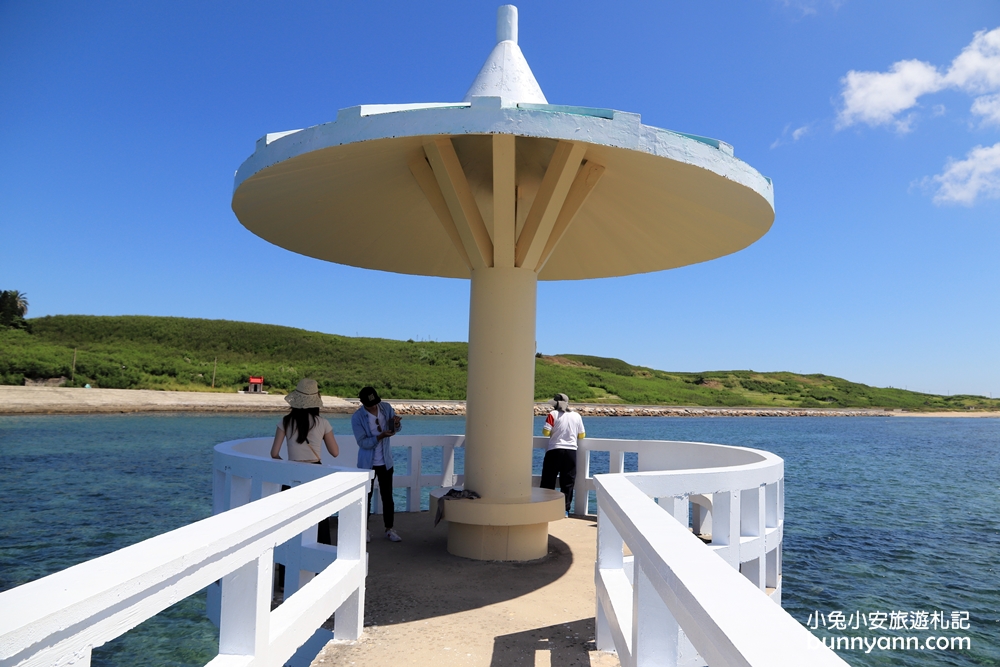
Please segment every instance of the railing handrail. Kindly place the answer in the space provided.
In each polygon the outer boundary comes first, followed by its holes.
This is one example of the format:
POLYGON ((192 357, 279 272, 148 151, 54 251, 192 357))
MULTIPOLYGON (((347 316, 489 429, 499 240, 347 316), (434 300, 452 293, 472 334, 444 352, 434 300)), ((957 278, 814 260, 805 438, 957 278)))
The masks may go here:
MULTIPOLYGON (((611 472, 623 472, 623 454, 634 452, 639 455, 639 474, 633 481, 654 496, 708 493, 718 490, 721 479, 730 488, 744 488, 772 482, 783 474, 782 458, 761 450, 711 443, 665 440, 635 440, 596 438, 585 438, 579 442, 577 462, 577 497, 584 499, 595 489, 589 468, 589 451, 607 451, 611 456, 611 472), (676 465, 679 460, 700 464, 669 470, 663 468, 668 465, 676 465), (659 473, 643 480, 644 473, 653 470, 659 473), (720 465, 718 457, 730 459, 720 465)), ((255 478, 256 483, 286 484, 294 485, 328 474, 331 467, 337 470, 354 470, 358 447, 352 435, 337 435, 342 454, 334 460, 325 449, 321 452, 323 467, 272 460, 268 455, 272 437, 248 438, 224 442, 215 446, 215 470, 227 469, 230 475, 255 478)), ((464 445, 464 435, 411 435, 401 434, 393 437, 393 447, 413 448, 408 456, 409 472, 404 475, 397 471, 393 479, 393 488, 408 490, 408 507, 397 507, 396 511, 420 511, 419 490, 425 486, 447 486, 463 484, 464 475, 455 474, 454 451, 464 445), (442 472, 429 474, 421 469, 422 451, 424 447, 443 448, 442 472)), ((549 439, 535 435, 532 448, 544 450, 549 439)), ((587 502, 577 502, 577 514, 590 514, 587 502)), ((375 495, 376 512, 381 512, 380 499, 375 495)), ((246 500, 256 499, 261 494, 251 493, 246 500)), ((541 476, 533 475, 534 484, 538 484, 541 476)), ((229 509, 224 502, 216 511, 229 509)))
MULTIPOLYGON (((362 601, 365 571, 364 505, 370 472, 354 471, 330 475, 294 489, 216 515, 0 593, 0 665, 89 664, 90 649, 109 641, 182 599, 221 579, 224 583, 236 573, 257 583, 250 598, 235 591, 228 606, 224 597, 220 639, 220 657, 238 655, 252 658, 239 664, 281 665, 326 617, 349 598, 362 601), (308 585, 316 584, 312 592, 270 613, 271 555, 274 547, 314 527, 323 518, 341 511, 335 573, 330 568, 308 585), (294 615, 322 618, 307 631, 296 627, 294 615)), ((354 610, 356 631, 360 631, 362 617, 354 610)), ((352 627, 346 614, 343 628, 352 627)))
POLYGON ((684 652, 685 638, 710 667, 757 667, 844 666, 848 665, 735 568, 724 560, 633 483, 637 475, 608 474, 594 477, 598 492, 598 557, 596 580, 598 595, 598 647, 607 650, 610 637, 623 665, 650 664, 677 665, 696 657, 684 652), (629 569, 621 545, 629 547, 634 559, 629 569))

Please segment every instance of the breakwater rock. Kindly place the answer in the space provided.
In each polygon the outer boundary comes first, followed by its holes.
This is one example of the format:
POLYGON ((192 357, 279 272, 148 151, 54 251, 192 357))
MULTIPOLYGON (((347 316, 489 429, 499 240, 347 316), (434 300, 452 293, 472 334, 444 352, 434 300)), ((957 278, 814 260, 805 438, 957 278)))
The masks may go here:
MULTIPOLYGON (((890 413, 881 409, 752 408, 659 406, 645 406, 594 404, 574 404, 570 408, 583 416, 664 417, 830 417, 885 416, 890 413)), ((398 415, 435 415, 458 416, 465 415, 466 411, 465 403, 461 401, 390 401, 398 415)), ((536 416, 547 414, 551 409, 547 402, 534 405, 534 412, 536 416)))

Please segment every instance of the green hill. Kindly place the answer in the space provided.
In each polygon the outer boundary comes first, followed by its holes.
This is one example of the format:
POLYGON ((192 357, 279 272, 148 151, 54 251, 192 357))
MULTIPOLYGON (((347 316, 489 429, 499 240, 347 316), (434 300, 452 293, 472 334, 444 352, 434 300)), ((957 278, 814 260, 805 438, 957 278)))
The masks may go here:
MULTIPOLYGON (((272 325, 213 320, 136 316, 52 316, 29 320, 29 329, 0 329, 0 384, 24 384, 24 380, 72 376, 69 386, 211 391, 214 368, 216 392, 243 389, 251 375, 263 375, 269 391, 288 392, 303 377, 315 377, 325 395, 354 396, 362 385, 373 384, 386 396, 399 399, 464 399, 466 386, 467 344, 353 338, 272 325), (75 374, 71 367, 76 349, 75 374)), ((581 402, 710 406, 851 407, 902 408, 916 410, 1000 409, 1000 401, 974 396, 938 396, 895 389, 876 388, 825 375, 801 375, 784 372, 723 371, 676 373, 635 366, 617 359, 567 354, 536 358, 536 398, 545 399, 560 391, 581 402)))

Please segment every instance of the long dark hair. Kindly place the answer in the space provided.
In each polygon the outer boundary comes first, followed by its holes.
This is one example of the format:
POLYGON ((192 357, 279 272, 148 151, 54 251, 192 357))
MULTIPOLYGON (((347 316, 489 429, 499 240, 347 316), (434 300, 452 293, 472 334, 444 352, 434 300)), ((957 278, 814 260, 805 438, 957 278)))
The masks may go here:
POLYGON ((319 408, 296 408, 292 407, 288 415, 282 419, 282 428, 286 435, 290 434, 289 426, 294 421, 296 436, 296 442, 301 443, 306 442, 309 431, 319 418, 319 408))

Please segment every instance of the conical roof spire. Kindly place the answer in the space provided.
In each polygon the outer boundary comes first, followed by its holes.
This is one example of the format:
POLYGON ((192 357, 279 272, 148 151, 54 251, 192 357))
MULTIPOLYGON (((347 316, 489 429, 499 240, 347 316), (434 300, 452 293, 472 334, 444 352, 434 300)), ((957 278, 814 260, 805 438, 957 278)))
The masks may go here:
POLYGON ((518 45, 517 7, 511 5, 504 5, 498 8, 497 19, 497 43, 462 101, 469 102, 473 96, 500 97, 504 105, 521 102, 547 104, 546 99, 518 45))

